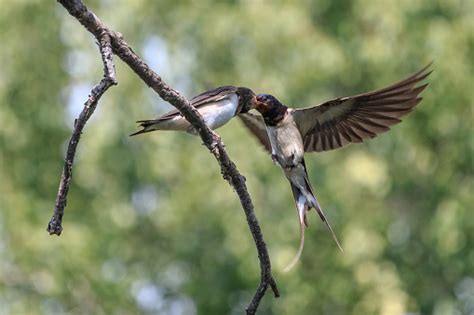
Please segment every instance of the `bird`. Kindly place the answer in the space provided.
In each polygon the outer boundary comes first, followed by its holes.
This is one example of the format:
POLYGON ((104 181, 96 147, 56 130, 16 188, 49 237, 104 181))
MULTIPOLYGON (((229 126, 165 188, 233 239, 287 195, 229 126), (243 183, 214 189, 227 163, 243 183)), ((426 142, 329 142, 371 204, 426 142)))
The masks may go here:
MULTIPOLYGON (((256 106, 256 95, 251 89, 244 87, 228 86, 220 87, 206 91, 194 97, 190 100, 190 104, 196 108, 203 117, 206 124, 212 129, 217 129, 225 124, 236 115, 247 112, 256 106)), ((142 129, 130 135, 133 136, 157 130, 169 130, 184 131, 193 135, 198 134, 195 129, 176 108, 162 115, 155 119, 137 121, 142 129)))
POLYGON ((325 223, 337 245, 342 252, 342 248, 320 205, 309 180, 304 158, 304 152, 316 152, 327 151, 340 148, 352 143, 359 143, 374 137, 379 134, 389 130, 391 126, 401 122, 400 118, 410 113, 422 99, 419 95, 429 83, 418 85, 433 71, 429 71, 430 63, 422 69, 399 82, 378 90, 348 97, 339 97, 311 107, 303 108, 290 108, 283 104, 275 97, 269 94, 257 94, 256 110, 262 115, 247 113, 238 116, 250 131, 271 154, 272 160, 281 167, 290 183, 299 219, 300 231, 300 245, 295 256, 284 271, 289 271, 298 261, 302 253, 304 245, 304 231, 308 224, 306 213, 312 208, 316 210, 321 219, 325 223))

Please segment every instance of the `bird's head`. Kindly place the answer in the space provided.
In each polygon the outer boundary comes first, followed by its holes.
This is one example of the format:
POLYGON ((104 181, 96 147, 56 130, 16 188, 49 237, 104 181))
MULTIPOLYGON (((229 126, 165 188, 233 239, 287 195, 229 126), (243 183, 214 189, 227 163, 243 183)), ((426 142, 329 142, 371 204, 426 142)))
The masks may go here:
POLYGON ((239 97, 239 108, 241 108, 240 113, 246 113, 251 110, 255 108, 256 108, 257 102, 255 93, 250 89, 245 87, 238 87, 237 89, 237 93, 239 97))
POLYGON ((272 95, 268 94, 259 94, 256 98, 256 110, 260 112, 260 113, 264 118, 267 124, 271 125, 275 124, 283 118, 287 111, 287 107, 280 102, 277 98, 272 95))
POLYGON ((256 108, 262 115, 266 112, 269 111, 275 110, 280 108, 285 107, 277 98, 272 95, 268 94, 258 94, 256 98, 257 101, 256 108))

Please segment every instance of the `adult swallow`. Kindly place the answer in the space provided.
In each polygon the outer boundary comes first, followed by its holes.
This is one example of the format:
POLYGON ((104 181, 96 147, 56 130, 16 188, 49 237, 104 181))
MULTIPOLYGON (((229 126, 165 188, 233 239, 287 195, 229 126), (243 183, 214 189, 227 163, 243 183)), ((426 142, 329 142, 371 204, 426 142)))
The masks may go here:
MULTIPOLYGON (((196 96, 190 100, 190 104, 196 108, 204 118, 206 124, 212 129, 216 129, 227 123, 230 119, 239 114, 247 112, 255 107, 256 101, 256 96, 252 90, 245 87, 223 86, 205 92, 196 96)), ((176 108, 166 113, 155 119, 137 121, 143 129, 130 135, 132 136, 157 130, 170 130, 185 131, 191 134, 197 134, 195 129, 181 114, 176 108)))
POLYGON ((352 143, 359 143, 374 137, 380 133, 388 131, 390 126, 401 122, 400 118, 411 112, 422 99, 419 94, 426 88, 427 84, 416 86, 432 72, 428 70, 429 65, 400 82, 379 90, 353 96, 336 98, 316 106, 299 109, 288 108, 272 95, 262 94, 257 96, 256 109, 263 117, 249 113, 239 116, 243 122, 271 154, 273 161, 281 167, 290 183, 299 217, 300 229, 300 244, 297 254, 286 269, 291 269, 297 262, 302 252, 304 243, 304 229, 308 224, 306 214, 311 208, 315 208, 321 219, 327 226, 340 249, 343 250, 314 193, 309 180, 304 159, 304 152, 325 151, 336 149, 352 143))

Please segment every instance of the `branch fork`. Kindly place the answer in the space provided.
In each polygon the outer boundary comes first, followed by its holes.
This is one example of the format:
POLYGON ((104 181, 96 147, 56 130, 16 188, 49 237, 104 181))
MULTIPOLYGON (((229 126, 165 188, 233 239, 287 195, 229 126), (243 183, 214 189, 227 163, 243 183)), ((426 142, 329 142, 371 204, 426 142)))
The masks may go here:
POLYGON ((255 215, 253 203, 246 187, 245 178, 237 169, 234 163, 227 154, 225 147, 220 137, 207 126, 199 112, 180 93, 173 89, 138 56, 124 40, 122 34, 111 30, 101 22, 99 18, 84 5, 81 0, 58 0, 68 12, 80 22, 97 40, 104 68, 104 75, 101 81, 94 87, 85 103, 84 108, 74 123, 74 129, 68 147, 57 196, 53 215, 46 230, 51 234, 61 235, 62 229, 62 220, 67 200, 67 195, 72 177, 72 168, 77 147, 81 134, 86 123, 93 113, 102 95, 112 86, 117 84, 113 59, 113 54, 117 55, 124 62, 151 88, 164 100, 176 107, 198 132, 204 144, 215 157, 220 166, 223 177, 231 186, 238 196, 246 216, 248 225, 256 245, 260 263, 261 275, 260 282, 251 302, 246 309, 246 314, 251 315, 256 313, 261 300, 270 286, 275 297, 279 297, 279 292, 271 271, 271 264, 267 248, 257 219, 255 215))
POLYGON ((47 230, 50 234, 60 235, 63 229, 62 224, 62 219, 67 202, 67 197, 72 177, 72 168, 78 143, 84 127, 87 121, 93 113, 101 96, 113 85, 117 84, 115 76, 115 67, 113 63, 113 57, 110 39, 107 33, 103 32, 99 36, 98 40, 100 53, 104 64, 104 77, 98 84, 94 86, 84 105, 84 107, 78 118, 74 122, 74 129, 71 138, 69 142, 64 165, 61 177, 53 215, 48 225, 47 230))

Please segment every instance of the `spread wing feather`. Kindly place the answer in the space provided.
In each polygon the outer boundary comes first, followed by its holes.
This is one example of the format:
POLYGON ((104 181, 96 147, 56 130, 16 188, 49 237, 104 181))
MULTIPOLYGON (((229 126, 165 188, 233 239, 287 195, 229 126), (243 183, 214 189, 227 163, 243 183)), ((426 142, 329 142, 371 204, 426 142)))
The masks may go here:
POLYGON ((422 99, 419 95, 429 84, 416 85, 422 81, 432 72, 427 70, 431 63, 418 72, 399 82, 385 88, 370 92, 348 97, 337 98, 315 106, 302 109, 296 109, 291 112, 301 132, 306 152, 331 150, 339 148, 351 143, 358 143, 374 137, 378 134, 388 131, 392 125, 401 122, 400 118, 411 112, 422 99))

